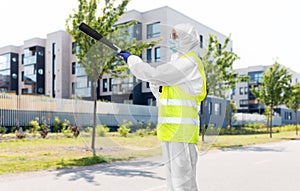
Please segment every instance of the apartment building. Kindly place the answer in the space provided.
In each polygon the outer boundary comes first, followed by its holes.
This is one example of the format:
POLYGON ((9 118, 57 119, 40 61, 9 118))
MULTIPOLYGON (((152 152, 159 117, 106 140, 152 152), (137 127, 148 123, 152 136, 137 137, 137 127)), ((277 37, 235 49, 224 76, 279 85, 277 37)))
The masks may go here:
MULTIPOLYGON (((8 46, 0 48, 0 92, 10 92, 18 95, 25 94, 43 95, 55 98, 73 98, 77 96, 87 99, 91 98, 91 83, 83 68, 76 61, 75 55, 76 49, 76 44, 72 40, 71 36, 64 31, 57 31, 47 34, 46 39, 36 38, 25 40, 23 45, 19 46, 8 46)), ((136 38, 138 40, 149 41, 160 38, 163 40, 160 43, 151 49, 145 50, 142 54, 142 59, 150 64, 159 64, 170 59, 171 53, 167 47, 171 28, 178 23, 190 23, 194 25, 199 32, 201 54, 204 55, 204 50, 207 46, 207 40, 210 34, 214 34, 223 42, 226 36, 191 18, 167 6, 144 12, 133 10, 129 11, 115 24, 120 24, 128 22, 132 20, 137 20, 138 24, 129 28, 129 32, 132 38, 136 38)), ((134 77, 123 79, 114 79, 106 75, 98 82, 97 93, 98 99, 111 101, 119 103, 129 103, 145 105, 155 105, 155 99, 150 90, 149 84, 138 80, 134 77)), ((232 50, 232 42, 229 42, 229 49, 232 50)))
POLYGON ((59 31, 47 34, 47 39, 35 38, 24 41, 24 45, 20 46, 14 46, 10 45, 5 47, 0 48, 0 92, 7 92, 14 93, 18 95, 24 94, 43 95, 56 98, 70 98, 75 91, 72 92, 72 87, 75 88, 75 81, 76 81, 74 69, 76 63, 76 59, 72 52, 72 43, 70 35, 63 31, 59 31))
MULTIPOLYGON (((240 76, 244 76, 248 75, 250 79, 246 82, 241 82, 236 84, 236 87, 232 89, 231 94, 231 98, 235 103, 236 109, 237 107, 238 112, 245 113, 256 113, 263 114, 265 109, 264 104, 258 101, 254 95, 250 92, 251 87, 257 87, 261 85, 263 74, 270 66, 257 65, 259 66, 251 66, 244 68, 236 69, 236 71, 240 76)), ((282 120, 282 124, 287 124, 295 122, 295 116, 294 112, 290 109, 287 108, 283 105, 281 105, 275 109, 275 115, 281 116, 282 120)), ((290 69, 288 70, 293 76, 290 82, 292 85, 300 81, 300 74, 290 69)), ((299 112, 297 115, 300 116, 299 112)))

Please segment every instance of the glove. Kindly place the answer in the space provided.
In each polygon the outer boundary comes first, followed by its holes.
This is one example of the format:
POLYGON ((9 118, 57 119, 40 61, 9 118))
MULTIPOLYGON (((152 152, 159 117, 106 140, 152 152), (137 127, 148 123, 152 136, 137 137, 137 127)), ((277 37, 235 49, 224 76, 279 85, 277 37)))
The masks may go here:
POLYGON ((122 57, 125 62, 127 63, 128 57, 132 55, 130 52, 126 51, 121 51, 121 52, 117 54, 117 55, 122 57))

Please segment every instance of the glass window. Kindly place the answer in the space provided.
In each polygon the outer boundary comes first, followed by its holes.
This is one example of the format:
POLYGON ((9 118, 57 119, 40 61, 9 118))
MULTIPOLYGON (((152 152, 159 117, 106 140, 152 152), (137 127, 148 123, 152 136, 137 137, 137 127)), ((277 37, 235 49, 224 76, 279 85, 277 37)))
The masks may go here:
POLYGON ((261 83, 262 78, 263 74, 264 73, 260 71, 258 72, 249 72, 248 74, 250 78, 250 82, 251 81, 258 83, 261 83))
POLYGON ((147 49, 147 62, 150 63, 151 63, 152 59, 152 49, 147 49))
POLYGON ((113 78, 109 78, 109 91, 112 91, 113 78))
POLYGON ((160 60, 161 56, 160 55, 160 47, 156 47, 158 48, 155 48, 155 62, 161 61, 160 60))
POLYGON ((244 94, 248 94, 248 87, 245 87, 244 90, 244 94))
POLYGON ((232 95, 235 95, 236 91, 236 88, 232 88, 232 95))
POLYGON ((208 112, 211 116, 212 112, 212 102, 209 102, 208 105, 208 112))
POLYGON ((72 94, 75 94, 75 91, 76 85, 73 81, 72 83, 72 94))
POLYGON ((200 48, 203 48, 203 35, 201 35, 199 36, 200 44, 200 48))
POLYGON ((239 90, 240 95, 243 95, 244 93, 244 88, 242 87, 240 87, 239 90))
POLYGON ((24 66, 24 73, 27 77, 27 75, 32 75, 36 74, 36 65, 34 64, 32 65, 30 65, 24 66))
POLYGON ((148 40, 150 38, 155 38, 160 36, 160 22, 156 22, 158 23, 155 23, 147 25, 147 36, 148 40))
POLYGON ((138 24, 133 25, 128 28, 129 36, 130 34, 130 39, 135 38, 137 40, 141 40, 142 38, 142 34, 141 36, 142 32, 141 34, 142 28, 142 24, 140 23, 136 23, 138 24))
POLYGON ((103 84, 102 88, 103 92, 107 92, 108 88, 108 84, 107 79, 103 79, 103 84))
POLYGON ((10 83, 10 70, 3 70, 1 71, 0 72, 0 88, 6 88, 7 91, 10 83))
POLYGON ((77 88, 85 88, 89 86, 87 86, 88 84, 88 77, 86 76, 80 76, 78 77, 77 78, 77 88))
POLYGON ((215 103, 214 106, 214 114, 217 115, 221 115, 221 103, 215 103))
POLYGON ((76 52, 76 46, 75 42, 72 42, 72 54, 75 54, 76 52))
POLYGON ((76 62, 72 62, 72 75, 75 75, 76 73, 76 62))
POLYGON ((241 107, 247 107, 248 105, 248 100, 242 99, 244 100, 239 100, 240 106, 241 107))

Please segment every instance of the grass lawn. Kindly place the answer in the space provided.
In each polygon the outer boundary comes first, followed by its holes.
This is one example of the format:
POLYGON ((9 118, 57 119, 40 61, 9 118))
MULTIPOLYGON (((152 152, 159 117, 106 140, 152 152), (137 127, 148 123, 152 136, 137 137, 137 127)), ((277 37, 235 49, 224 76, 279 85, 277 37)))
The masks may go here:
MULTIPOLYGON (((76 166, 82 166, 89 165, 116 160, 126 160, 131 158, 151 156, 161 154, 161 142, 157 140, 156 136, 148 136, 142 137, 132 134, 127 137, 121 137, 110 132, 107 137, 97 137, 96 142, 97 156, 93 157, 91 152, 89 149, 91 140, 89 136, 83 136, 76 138, 57 138, 35 139, 12 140, 0 142, 0 174, 4 174, 31 171, 55 169, 76 166)), ((236 146, 244 146, 254 144, 260 144, 298 138, 300 136, 296 136, 294 131, 287 131, 289 132, 274 133, 272 139, 269 138, 269 134, 243 135, 224 135, 208 138, 207 139, 208 143, 199 143, 199 149, 202 150, 216 149, 220 148, 236 146)))

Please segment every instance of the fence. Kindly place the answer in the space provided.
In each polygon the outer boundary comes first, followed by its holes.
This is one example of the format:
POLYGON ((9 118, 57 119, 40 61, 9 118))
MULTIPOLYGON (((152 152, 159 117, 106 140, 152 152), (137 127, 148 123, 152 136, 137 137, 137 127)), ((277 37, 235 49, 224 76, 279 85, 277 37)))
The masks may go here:
MULTIPOLYGON (((29 124, 29 122, 37 117, 41 120, 44 119, 48 124, 52 125, 56 116, 62 120, 66 119, 69 120, 72 125, 76 125, 80 127, 91 126, 93 123, 93 118, 94 102, 90 101, 71 99, 56 99, 43 96, 32 96, 22 95, 20 96, 8 94, 0 94, 0 126, 12 127, 15 126, 25 126, 29 124)), ((124 120, 131 121, 134 125, 143 122, 157 124, 157 108, 152 106, 130 105, 113 103, 97 102, 97 124, 104 124, 111 127, 117 126, 123 123, 124 120)))

